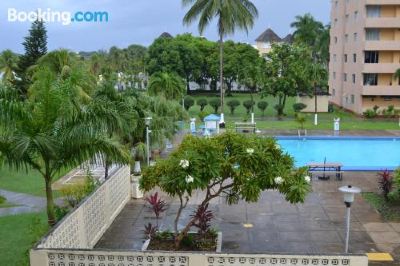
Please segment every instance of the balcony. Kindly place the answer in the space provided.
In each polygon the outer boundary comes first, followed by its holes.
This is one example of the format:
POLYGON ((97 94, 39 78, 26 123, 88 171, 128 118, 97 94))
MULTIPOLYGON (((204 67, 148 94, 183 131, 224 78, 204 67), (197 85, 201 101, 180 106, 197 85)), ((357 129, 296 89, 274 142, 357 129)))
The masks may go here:
POLYGON ((365 63, 363 67, 363 73, 389 73, 389 74, 397 72, 395 71, 400 68, 400 64, 390 63, 365 63))
POLYGON ((362 91, 362 95, 367 96, 400 96, 400 86, 363 86, 362 91))
POLYGON ((365 1, 366 3, 364 4, 369 5, 399 5, 399 1, 397 0, 367 0, 365 1))
POLYGON ((400 18, 398 17, 381 17, 377 18, 366 18, 366 28, 400 28, 400 18))
POLYGON ((400 49, 400 48, 399 44, 400 40, 388 41, 381 41, 377 40, 379 41, 366 41, 365 44, 365 50, 369 50, 374 51, 372 50, 383 51, 399 51, 400 49))

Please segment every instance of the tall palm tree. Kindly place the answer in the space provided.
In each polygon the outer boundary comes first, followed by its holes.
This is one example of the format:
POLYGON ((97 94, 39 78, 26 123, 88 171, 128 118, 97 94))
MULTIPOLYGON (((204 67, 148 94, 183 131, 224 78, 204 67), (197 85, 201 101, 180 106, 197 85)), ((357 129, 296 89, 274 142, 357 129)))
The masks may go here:
POLYGON ((182 99, 185 91, 185 84, 180 76, 177 75, 177 74, 165 72, 156 72, 150 77, 149 82, 148 91, 149 95, 153 96, 162 95, 167 99, 172 100, 172 99, 177 100, 182 99))
POLYGON ((319 38, 320 34, 324 31, 324 25, 320 22, 315 20, 315 18, 310 14, 308 13, 302 16, 299 15, 295 17, 295 21, 291 23, 291 27, 296 29, 293 34, 295 41, 300 42, 310 47, 315 47, 319 38))
POLYGON ((3 51, 0 55, 0 74, 1 72, 3 76, 2 78, 4 82, 9 82, 13 81, 15 77, 14 72, 18 67, 18 56, 11 51, 11 50, 8 49, 3 51))
POLYGON ((48 69, 40 71, 40 78, 29 98, 25 101, 20 101, 17 93, 11 88, 1 87, 0 92, 0 142, 0 156, 3 162, 18 170, 32 168, 38 171, 42 176, 45 182, 48 222, 50 226, 55 224, 54 202, 51 185, 55 175, 62 169, 66 167, 75 167, 85 161, 94 158, 98 154, 104 154, 113 162, 125 163, 129 161, 129 154, 118 140, 108 135, 106 129, 111 127, 110 122, 115 128, 121 123, 115 120, 115 115, 107 109, 97 109, 90 103, 77 105, 76 95, 71 88, 69 79, 60 79, 54 78, 54 73, 48 69))
POLYGON ((253 27, 255 18, 258 17, 258 11, 254 4, 248 0, 182 0, 183 5, 186 6, 191 5, 183 20, 184 24, 188 25, 198 19, 198 29, 201 35, 214 17, 217 18, 217 25, 219 37, 220 51, 220 82, 221 104, 221 115, 223 118, 224 108, 224 95, 223 86, 224 82, 223 75, 223 49, 224 37, 230 34, 234 34, 236 28, 247 31, 253 27))

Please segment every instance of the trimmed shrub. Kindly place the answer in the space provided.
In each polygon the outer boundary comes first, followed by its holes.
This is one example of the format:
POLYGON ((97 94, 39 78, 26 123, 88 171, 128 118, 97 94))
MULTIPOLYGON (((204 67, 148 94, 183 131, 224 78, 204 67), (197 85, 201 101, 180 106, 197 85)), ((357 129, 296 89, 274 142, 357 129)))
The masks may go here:
POLYGON ((186 111, 190 111, 188 110, 193 106, 195 102, 193 98, 194 97, 188 96, 187 95, 184 99, 184 107, 186 111))
POLYGON ((203 111, 206 106, 208 105, 208 101, 206 99, 202 98, 197 100, 197 105, 200 106, 200 111, 203 111))
POLYGON ((240 101, 236 100, 237 99, 233 99, 227 102, 228 107, 229 106, 231 114, 233 115, 236 108, 240 105, 240 101))
POLYGON ((269 102, 264 101, 259 101, 257 104, 257 106, 262 112, 263 117, 265 113, 265 111, 267 108, 269 104, 267 103, 269 102))
POLYGON ((295 113, 301 112, 303 110, 307 107, 307 105, 303 103, 296 103, 294 104, 293 105, 293 109, 295 113))
POLYGON ((367 109, 363 114, 365 118, 373 118, 377 116, 377 114, 374 110, 370 109, 367 109))
POLYGON ((221 104, 221 100, 217 98, 213 98, 215 99, 211 99, 209 102, 209 106, 210 105, 214 108, 214 112, 217 113, 219 108, 220 108, 221 104))
POLYGON ((6 198, 0 195, 0 204, 2 204, 6 202, 6 198))
POLYGON ((247 114, 249 114, 255 104, 255 102, 251 100, 247 100, 243 102, 243 106, 246 108, 247 114))

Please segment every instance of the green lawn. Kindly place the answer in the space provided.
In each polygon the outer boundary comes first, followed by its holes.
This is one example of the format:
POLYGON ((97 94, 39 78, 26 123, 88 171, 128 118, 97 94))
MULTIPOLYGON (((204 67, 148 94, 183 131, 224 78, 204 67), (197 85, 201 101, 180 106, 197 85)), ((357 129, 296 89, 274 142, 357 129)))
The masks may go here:
POLYGON ((383 216, 386 221, 396 222, 400 222, 400 202, 389 202, 385 201, 384 197, 381 195, 371 192, 364 192, 366 193, 362 193, 363 198, 370 204, 383 216))
POLYGON ((22 266, 29 265, 29 250, 35 242, 39 240, 46 232, 48 228, 46 221, 47 221, 45 213, 40 213, 36 214, 24 214, 12 216, 0 217, 0 264, 10 266, 22 266))
MULTIPOLYGON (((319 126, 314 126, 314 114, 311 113, 305 114, 307 121, 304 127, 309 130, 333 130, 333 119, 337 117, 341 117, 341 130, 400 130, 398 120, 394 119, 365 119, 348 112, 337 109, 332 113, 319 113, 319 126)), ((294 117, 294 112, 292 107, 295 102, 295 98, 289 98, 287 101, 285 111, 286 116, 285 116, 280 120, 277 119, 275 109, 273 108, 277 103, 277 98, 269 97, 263 99, 258 95, 254 95, 254 99, 256 103, 261 100, 266 100, 269 104, 264 116, 263 116, 261 111, 255 105, 255 117, 257 124, 257 128, 262 129, 280 129, 284 130, 291 129, 298 129, 299 126, 294 117)), ((245 100, 249 100, 251 99, 249 94, 234 94, 233 96, 225 98, 225 118, 228 128, 233 128, 233 122, 242 122, 245 117, 248 117, 245 107, 241 106, 237 107, 234 114, 230 114, 230 110, 226 103, 231 99, 238 99, 241 103, 245 100)), ((198 118, 200 107, 195 104, 189 111, 190 117, 198 118)), ((214 93, 209 95, 192 95, 195 101, 201 98, 205 98, 209 101, 214 98, 217 98, 214 93)), ((213 113, 214 109, 208 104, 204 110, 208 113, 213 113)))
MULTIPOLYGON (((40 173, 35 170, 21 170, 19 171, 11 170, 7 167, 3 166, 5 167, 0 168, 0 188, 3 189, 16 192, 25 193, 37 196, 45 196, 45 185, 44 180, 40 173)), ((65 170, 56 177, 59 177, 54 180, 55 181, 60 177, 66 174, 69 170, 65 170)))

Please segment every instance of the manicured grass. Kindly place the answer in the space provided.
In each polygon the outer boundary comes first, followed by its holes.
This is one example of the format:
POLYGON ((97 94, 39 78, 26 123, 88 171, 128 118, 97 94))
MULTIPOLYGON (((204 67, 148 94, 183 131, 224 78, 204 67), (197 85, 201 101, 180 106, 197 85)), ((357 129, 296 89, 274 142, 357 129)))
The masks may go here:
POLYGON ((385 201, 384 197, 381 195, 371 192, 365 192, 367 193, 362 193, 363 198, 370 204, 383 216, 385 220, 390 221, 396 222, 400 222, 400 202, 389 202, 385 201))
MULTIPOLYGON (((341 130, 400 130, 398 120, 371 119, 365 119, 363 118, 342 110, 337 109, 332 113, 320 113, 318 117, 319 121, 318 127, 314 125, 314 114, 311 113, 305 114, 307 120, 304 127, 309 130, 333 130, 333 119, 339 117, 341 118, 341 130)), ((271 97, 267 97, 263 99, 258 95, 253 95, 256 104, 261 100, 267 101, 269 105, 265 112, 264 117, 256 105, 254 108, 255 114, 255 119, 257 123, 257 128, 261 129, 288 130, 295 130, 299 128, 299 124, 295 121, 294 112, 292 107, 295 102, 295 98, 289 98, 287 101, 285 111, 286 116, 285 116, 280 120, 277 119, 275 109, 273 108, 277 103, 277 99, 271 97)), ((226 103, 231 99, 238 99, 241 103, 245 100, 250 100, 250 94, 234 94, 233 96, 225 98, 225 118, 228 128, 234 128, 234 122, 242 122, 245 117, 249 117, 246 113, 246 108, 242 105, 237 107, 234 114, 230 114, 230 110, 226 103)), ((195 104, 189 111, 190 117, 198 118, 198 114, 200 113, 200 107, 195 104)), ((191 95, 196 101, 199 99, 204 98, 209 101, 214 98, 217 98, 214 93, 210 95, 191 95)), ((213 113, 214 111, 210 105, 207 105, 204 111, 208 113, 213 113)))
POLYGON ((34 214, 25 214, 10 216, 0 217, 0 264, 10 266, 22 266, 29 265, 29 250, 33 245, 37 241, 45 234, 48 229, 46 217, 45 213, 36 213, 34 214))
MULTIPOLYGON (((3 189, 15 192, 25 193, 37 196, 45 196, 45 185, 44 180, 40 173, 35 170, 22 170, 18 171, 12 170, 7 167, 2 167, 0 170, 0 188, 3 189)), ((66 174, 69 170, 65 170, 56 177, 60 177, 66 174)), ((59 178, 55 178, 54 182, 59 178)))

